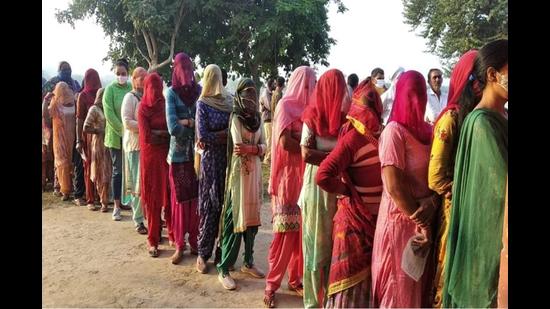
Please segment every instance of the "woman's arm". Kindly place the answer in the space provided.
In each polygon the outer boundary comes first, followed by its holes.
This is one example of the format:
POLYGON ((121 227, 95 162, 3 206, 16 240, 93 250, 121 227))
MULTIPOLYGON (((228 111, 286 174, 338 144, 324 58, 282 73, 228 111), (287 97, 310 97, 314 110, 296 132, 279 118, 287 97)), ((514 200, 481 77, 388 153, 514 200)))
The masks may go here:
POLYGON ((110 126, 115 132, 119 136, 123 136, 123 127, 122 122, 117 115, 116 111, 114 107, 114 96, 112 87, 107 87, 102 98, 103 102, 102 102, 104 110, 105 117, 107 122, 110 126))
POLYGON ((285 150, 291 153, 299 153, 301 152, 300 141, 291 135, 291 130, 287 128, 287 129, 283 130, 278 142, 283 148, 285 150))
POLYGON ((196 120, 195 124, 198 129, 198 138, 199 142, 204 143, 214 143, 225 144, 227 141, 227 131, 226 129, 218 131, 210 131, 207 125, 209 120, 207 111, 205 109, 204 104, 198 103, 197 106, 196 116, 196 120))
POLYGON ((452 169, 451 165, 453 161, 453 151, 456 140, 455 131, 455 127, 456 120, 453 116, 454 111, 448 111, 438 121, 434 130, 434 138, 432 144, 431 151, 428 174, 428 182, 429 188, 440 195, 444 195, 452 191, 452 179, 449 173, 452 169))
POLYGON ((301 151, 304 162, 315 165, 320 165, 323 160, 328 156, 329 152, 326 152, 314 149, 309 148, 305 146, 301 146, 301 151))
POLYGON ((83 124, 83 132, 87 134, 100 134, 104 133, 104 128, 95 127, 96 123, 97 125, 97 120, 98 116, 95 110, 95 109, 93 105, 89 110, 83 124))
POLYGON ((409 189, 409 185, 406 180, 404 174, 402 170, 392 165, 387 165, 382 167, 382 176, 387 192, 395 203, 398 208, 408 217, 414 214, 418 207, 414 198, 413 198, 409 189))
POLYGON ((138 99, 131 93, 127 93, 124 98, 122 104, 121 108, 121 112, 122 120, 124 128, 134 133, 139 133, 139 129, 137 120, 135 118, 135 109, 138 105, 134 102, 138 99))
POLYGON ((304 122, 302 132, 302 139, 300 144, 301 146, 301 152, 304 162, 315 165, 319 165, 325 158, 328 154, 328 152, 321 151, 316 149, 315 136, 313 132, 309 129, 304 122))
POLYGON ((186 126, 182 125, 182 120, 186 120, 178 118, 176 109, 177 99, 178 99, 172 90, 168 90, 166 102, 166 118, 168 130, 169 134, 176 137, 182 137, 186 136, 192 138, 194 134, 193 123, 192 119, 187 120, 188 125, 186 126))
POLYGON ((346 138, 344 137, 343 139, 339 140, 337 145, 320 165, 315 178, 317 185, 327 192, 332 193, 349 196, 351 195, 349 188, 341 180, 341 175, 353 162, 353 152, 346 144, 346 138))

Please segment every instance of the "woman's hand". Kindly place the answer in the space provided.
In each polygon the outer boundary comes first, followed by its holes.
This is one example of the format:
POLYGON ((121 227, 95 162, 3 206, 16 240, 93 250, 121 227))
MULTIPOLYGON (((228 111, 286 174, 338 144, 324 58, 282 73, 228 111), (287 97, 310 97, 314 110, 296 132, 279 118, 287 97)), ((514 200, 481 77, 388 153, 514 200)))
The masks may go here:
POLYGON ((431 244, 432 244, 431 227, 427 227, 425 228, 420 228, 419 234, 416 235, 412 241, 411 245, 412 245, 413 252, 417 255, 422 256, 424 256, 429 252, 431 244))
POLYGON ((419 205, 418 209, 410 216, 410 219, 418 225, 422 227, 426 227, 426 226, 430 225, 436 210, 439 205, 440 200, 436 195, 432 195, 428 197, 421 199, 417 201, 419 205))
POLYGON ((452 198, 452 191, 453 183, 451 180, 444 188, 445 191, 444 196, 445 198, 450 199, 452 198))
POLYGON ((178 120, 178 123, 183 126, 190 127, 190 128, 194 127, 195 120, 194 122, 194 120, 190 118, 185 118, 187 119, 182 119, 178 120))
POLYGON ((253 154, 257 154, 257 150, 258 148, 254 145, 248 145, 240 143, 239 144, 235 144, 233 152, 234 152, 234 154, 242 156, 242 155, 253 154))

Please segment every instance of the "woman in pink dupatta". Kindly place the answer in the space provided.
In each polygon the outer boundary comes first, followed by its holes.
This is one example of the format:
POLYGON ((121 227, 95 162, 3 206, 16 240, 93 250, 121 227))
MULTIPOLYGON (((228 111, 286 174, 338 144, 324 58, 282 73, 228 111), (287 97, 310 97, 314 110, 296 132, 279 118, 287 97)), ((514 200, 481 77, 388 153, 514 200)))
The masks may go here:
POLYGON ((53 123, 53 142, 54 162, 56 170, 56 175, 59 181, 61 188, 61 192, 63 195, 63 201, 67 201, 72 190, 71 183, 72 159, 76 133, 76 120, 75 116, 76 110, 74 93, 65 82, 58 82, 54 90, 52 100, 48 109, 53 123))
POLYGON ((266 277, 266 286, 264 300, 265 306, 274 307, 274 293, 279 288, 287 268, 289 274, 288 287, 301 295, 303 290, 301 281, 302 277, 303 265, 301 245, 301 213, 297 203, 301 188, 305 165, 301 157, 300 143, 302 128, 301 116, 314 89, 316 76, 314 71, 310 67, 300 66, 292 74, 289 80, 285 96, 281 100, 276 107, 273 122, 271 169, 268 192, 271 196, 273 217, 272 221, 274 236, 268 253, 269 271, 266 277))
POLYGON ((408 71, 402 74, 397 84, 396 95, 388 125, 383 131, 380 139, 379 154, 382 170, 383 192, 375 232, 372 260, 372 278, 373 306, 385 308, 391 307, 414 308, 431 306, 430 292, 432 271, 429 262, 417 282, 402 269, 403 252, 408 248, 408 243, 411 238, 417 236, 414 242, 414 255, 424 257, 430 262, 430 243, 432 239, 430 225, 439 200, 428 187, 428 167, 432 134, 432 127, 423 121, 427 99, 425 78, 418 71, 408 71))

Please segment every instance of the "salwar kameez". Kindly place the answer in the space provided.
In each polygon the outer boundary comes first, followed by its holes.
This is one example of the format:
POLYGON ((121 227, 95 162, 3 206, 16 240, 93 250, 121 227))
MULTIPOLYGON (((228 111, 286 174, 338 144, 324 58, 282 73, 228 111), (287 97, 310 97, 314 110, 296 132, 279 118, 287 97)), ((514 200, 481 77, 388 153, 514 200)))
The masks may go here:
POLYGON ((227 144, 218 140, 216 132, 228 129, 229 119, 229 112, 225 112, 214 108, 202 102, 200 98, 197 102, 196 123, 199 142, 203 142, 205 147, 200 157, 199 193, 198 202, 199 224, 198 250, 201 258, 206 261, 211 257, 215 242, 218 235, 221 211, 223 207, 227 161, 227 144))
POLYGON ((253 253, 254 240, 261 222, 260 217, 260 210, 262 203, 262 173, 260 156, 264 155, 266 148, 263 130, 259 128, 255 133, 246 129, 235 113, 230 119, 230 129, 231 139, 228 145, 228 151, 231 155, 230 164, 228 171, 226 196, 221 225, 220 243, 221 247, 221 259, 217 266, 218 271, 224 275, 228 274, 228 268, 235 263, 240 246, 240 238, 244 238, 245 243, 244 266, 249 267, 254 266, 253 253), (240 155, 234 154, 232 149, 235 144, 255 145, 260 152, 255 155, 250 154, 240 155))
MULTIPOLYGON (((319 167, 310 163, 306 163, 302 187, 298 203, 302 211, 302 246, 304 261, 303 288, 304 288, 304 306, 307 308, 324 306, 327 299, 328 279, 331 261, 332 249, 332 239, 326 235, 332 235, 333 223, 332 219, 336 211, 336 194, 329 193, 320 188, 315 182, 315 178, 319 167)), ((309 141, 315 139, 316 149, 327 152, 332 150, 336 146, 337 137, 329 138, 317 137, 311 129, 304 122, 303 127, 301 145, 307 146, 309 141)))
MULTIPOLYGON (((304 164, 301 157, 301 153, 291 153, 283 149, 279 142, 282 129, 277 131, 278 135, 273 143, 273 164, 281 164, 285 166, 276 171, 274 166, 271 171, 276 174, 272 178, 276 183, 270 184, 271 189, 276 195, 271 194, 273 236, 268 255, 269 270, 266 277, 266 292, 275 292, 280 286, 286 271, 289 275, 288 284, 293 287, 299 287, 302 283, 303 264, 301 230, 301 211, 297 203, 301 187, 304 170, 304 164)), ((302 134, 302 120, 297 120, 288 125, 288 129, 294 136, 302 134)), ((284 109, 287 103, 283 100, 279 108, 284 109)))

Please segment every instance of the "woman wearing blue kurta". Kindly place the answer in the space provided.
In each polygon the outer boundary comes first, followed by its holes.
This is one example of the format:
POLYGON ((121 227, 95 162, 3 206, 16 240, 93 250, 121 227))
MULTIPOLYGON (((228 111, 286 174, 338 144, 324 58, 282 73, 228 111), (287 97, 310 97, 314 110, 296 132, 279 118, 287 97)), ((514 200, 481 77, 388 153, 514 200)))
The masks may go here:
POLYGON ((226 151, 229 120, 229 116, 232 109, 232 99, 223 86, 221 70, 217 65, 211 64, 205 68, 203 80, 203 88, 197 104, 196 121, 199 148, 201 149, 201 156, 199 178, 199 226, 197 270, 202 273, 208 273, 207 261, 212 255, 215 240, 218 234, 219 220, 224 200, 225 179, 227 163, 226 151))
POLYGON ((189 240, 191 254, 197 255, 198 221, 197 203, 198 193, 198 183, 196 174, 193 166, 194 154, 193 150, 195 135, 194 123, 196 108, 196 101, 200 93, 201 89, 194 79, 193 72, 193 62, 189 56, 182 52, 174 56, 174 70, 172 76, 172 86, 167 90, 166 101, 166 114, 168 130, 171 136, 170 147, 167 160, 170 165, 169 173, 171 192, 171 210, 172 230, 174 235, 176 250, 172 258, 172 263, 177 264, 182 260, 185 247, 185 234, 189 233, 189 240))

